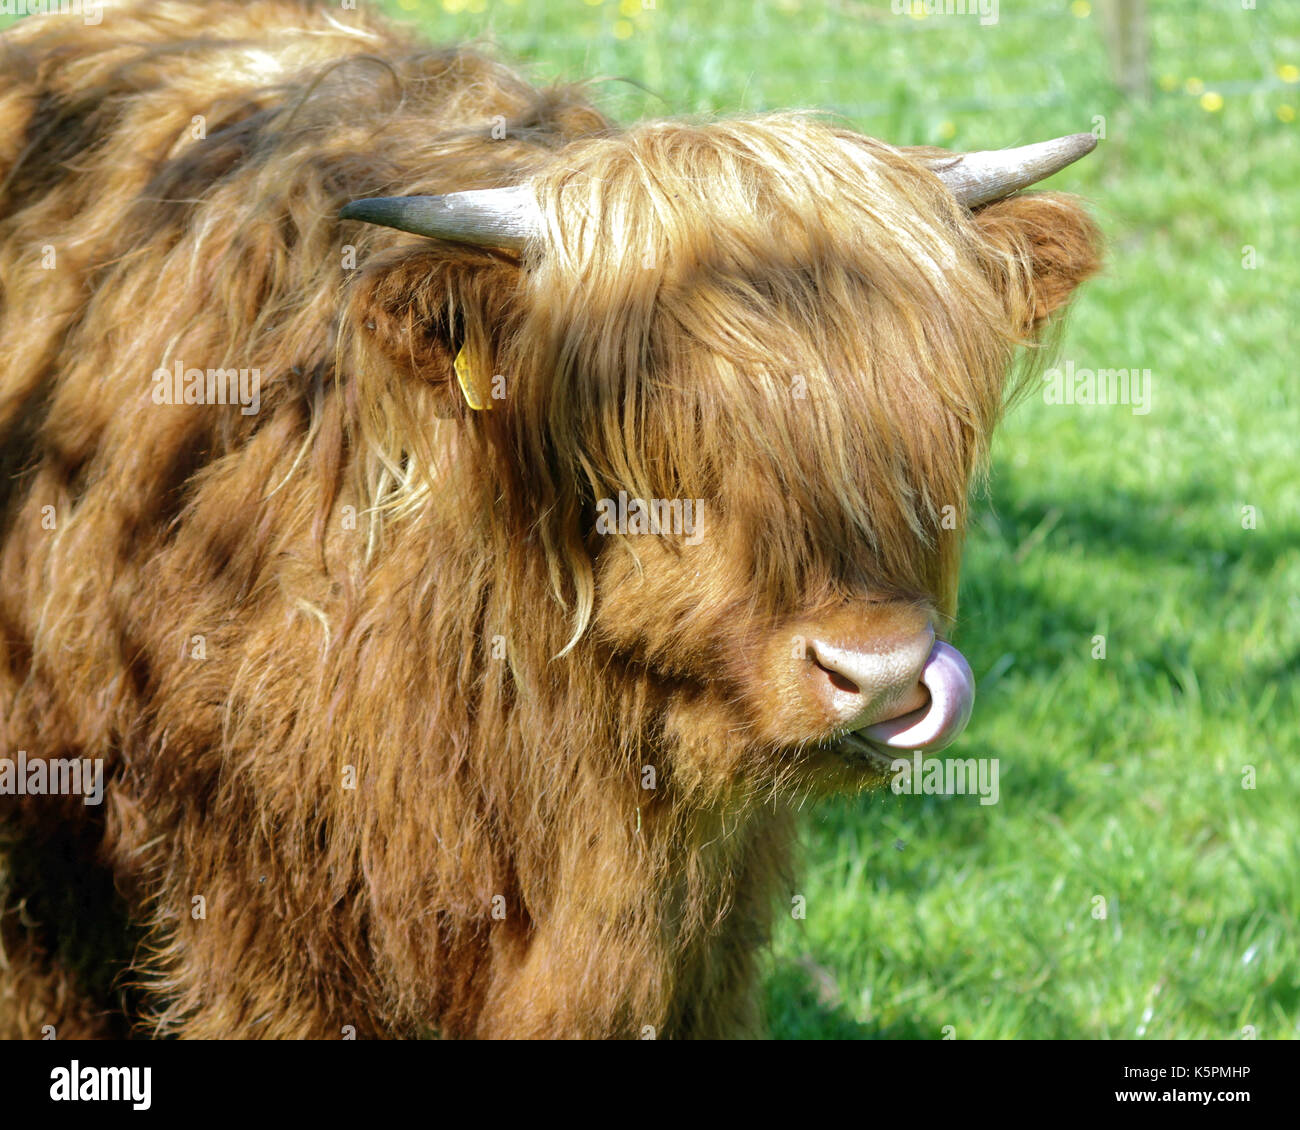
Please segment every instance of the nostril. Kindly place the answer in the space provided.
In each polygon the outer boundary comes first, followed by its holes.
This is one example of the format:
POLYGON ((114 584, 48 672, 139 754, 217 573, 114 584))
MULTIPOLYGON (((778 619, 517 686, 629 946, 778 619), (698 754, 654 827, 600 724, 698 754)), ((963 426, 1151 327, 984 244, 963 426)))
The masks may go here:
POLYGON ((862 693, 861 687, 842 672, 822 661, 814 647, 808 646, 806 653, 806 657, 827 676, 829 681, 834 688, 845 693, 857 695, 862 693))
POLYGON ((837 646, 817 638, 805 639, 803 651, 809 675, 815 674, 818 686, 814 692, 837 723, 852 728, 858 728, 925 708, 929 700, 928 690, 919 680, 926 656, 933 642, 933 633, 926 633, 904 644, 870 648, 837 646))

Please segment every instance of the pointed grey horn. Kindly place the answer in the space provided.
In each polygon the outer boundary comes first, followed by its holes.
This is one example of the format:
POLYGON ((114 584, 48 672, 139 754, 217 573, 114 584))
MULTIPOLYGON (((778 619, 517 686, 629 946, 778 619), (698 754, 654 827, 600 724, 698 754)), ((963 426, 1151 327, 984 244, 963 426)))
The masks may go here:
POLYGON ((922 158, 922 162, 944 182, 959 202, 971 208, 1009 195, 1054 174, 1093 150, 1098 140, 1092 133, 1080 133, 1017 148, 922 158))
POLYGON ((446 195, 374 198, 352 201, 341 210, 340 217, 385 226, 420 235, 465 243, 518 250, 541 232, 541 215, 534 193, 526 186, 464 191, 446 195))

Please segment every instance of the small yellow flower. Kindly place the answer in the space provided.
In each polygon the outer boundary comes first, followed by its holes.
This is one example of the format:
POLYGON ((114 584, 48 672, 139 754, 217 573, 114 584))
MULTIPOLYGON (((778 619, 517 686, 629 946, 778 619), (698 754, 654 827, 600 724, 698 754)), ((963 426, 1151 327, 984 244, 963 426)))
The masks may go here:
POLYGON ((1092 8, 1088 0, 1075 0, 1071 5, 1071 13, 1078 19, 1085 19, 1090 16, 1092 8))
POLYGON ((1188 93, 1195 96, 1200 94, 1205 90, 1204 82, 1199 78, 1193 77, 1186 80, 1185 84, 1185 88, 1188 93))
POLYGON ((1284 104, 1277 107, 1276 113, 1279 120, 1285 123, 1289 123, 1295 120, 1296 116, 1296 111, 1294 107, 1288 104, 1284 104))
POLYGON ((938 128, 939 137, 943 140, 950 140, 955 136, 956 130, 955 124, 950 120, 945 120, 938 128))
POLYGON ((1300 81, 1300 67, 1293 64, 1280 64, 1276 69, 1276 73, 1281 80, 1289 84, 1293 84, 1300 81))
POLYGON ((618 19, 613 26, 613 33, 616 38, 622 40, 628 39, 633 35, 635 28, 631 21, 623 19, 618 19))
POLYGON ((1158 81, 1160 88, 1164 91, 1169 92, 1175 90, 1179 84, 1178 80, 1175 76, 1166 74, 1161 76, 1158 81))
POLYGON ((1202 108, 1208 112, 1214 113, 1222 109, 1224 102, 1222 95, 1214 91, 1207 91, 1201 97, 1199 101, 1202 108))
POLYGON ((619 7, 620 14, 630 19, 634 17, 644 10, 643 4, 642 0, 621 0, 619 7))

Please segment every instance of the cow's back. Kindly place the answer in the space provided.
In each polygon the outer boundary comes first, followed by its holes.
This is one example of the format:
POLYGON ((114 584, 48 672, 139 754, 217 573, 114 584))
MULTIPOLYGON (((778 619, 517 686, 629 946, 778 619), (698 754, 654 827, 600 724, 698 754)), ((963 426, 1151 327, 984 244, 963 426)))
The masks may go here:
MULTIPOLYGON (((107 8, 97 27, 73 17, 28 18, 6 32, 0 106, 0 756, 97 759, 106 766, 108 799, 97 809, 76 798, 0 798, 0 939, 12 968, 0 1000, 0 1033, 34 1035, 38 1022, 62 1025, 60 1036, 99 1031, 108 994, 136 991, 86 979, 76 966, 130 961, 145 939, 123 912, 172 882, 174 903, 194 881, 167 874, 167 852, 198 829, 217 798, 233 813, 243 802, 282 827, 315 807, 310 792, 338 767, 280 766, 262 754, 312 742, 293 729, 329 677, 313 666, 338 619, 366 539, 325 536, 357 449, 348 374, 338 369, 339 311, 369 255, 393 247, 393 234, 352 228, 357 247, 346 245, 336 213, 347 199, 481 187, 513 180, 568 137, 606 127, 598 113, 560 91, 539 91, 473 50, 423 51, 392 30, 334 6, 272 1, 107 8), (240 373, 232 385, 208 377, 190 402, 188 372, 240 373), (212 389, 236 388, 226 402, 203 402, 212 389)), ((238 873, 215 842, 193 846, 195 873, 238 873)), ((288 919, 316 907, 317 893, 268 894, 288 919)), ((148 944, 169 945, 174 913, 156 914, 148 944)), ((300 1035, 321 1030, 301 1016, 269 1034, 300 1035)), ((220 1015, 209 1032, 238 1029, 250 1016, 220 1015)), ((268 972, 268 997, 291 991, 268 972)), ((340 963, 364 959, 338 942, 340 963)), ((177 1014, 194 1005, 176 985, 177 1014)))
POLYGON ((10 745, 21 741, 23 698, 44 639, 63 657, 48 668, 68 683, 69 742, 83 746, 106 732, 125 669, 145 683, 134 600, 160 603, 160 559, 172 548, 179 523, 212 527, 206 561, 183 560, 193 593, 211 576, 223 603, 239 602, 258 584, 272 533, 281 551, 313 532, 283 505, 269 530, 262 497, 312 444, 326 462, 350 459, 336 341, 348 287, 384 236, 367 229, 348 247, 336 214, 353 197, 473 188, 512 179, 568 136, 605 127, 597 113, 555 92, 534 90, 501 65, 469 50, 422 51, 392 29, 330 6, 271 0, 253 3, 157 4, 105 9, 101 25, 86 26, 79 17, 30 18, 6 32, 5 79, 0 85, 0 532, 3 538, 0 703, 10 745), (188 373, 208 374, 199 387, 219 403, 189 403, 188 373), (95 718, 73 704, 99 703, 95 718))

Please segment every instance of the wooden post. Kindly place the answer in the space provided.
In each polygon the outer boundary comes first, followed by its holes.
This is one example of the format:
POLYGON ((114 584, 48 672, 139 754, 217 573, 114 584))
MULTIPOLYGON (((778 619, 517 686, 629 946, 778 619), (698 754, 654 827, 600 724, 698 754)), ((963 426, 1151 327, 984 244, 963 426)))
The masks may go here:
POLYGON ((1146 0, 1099 0, 1104 34, 1116 83, 1127 95, 1145 101, 1149 95, 1148 57, 1149 47, 1146 0))

